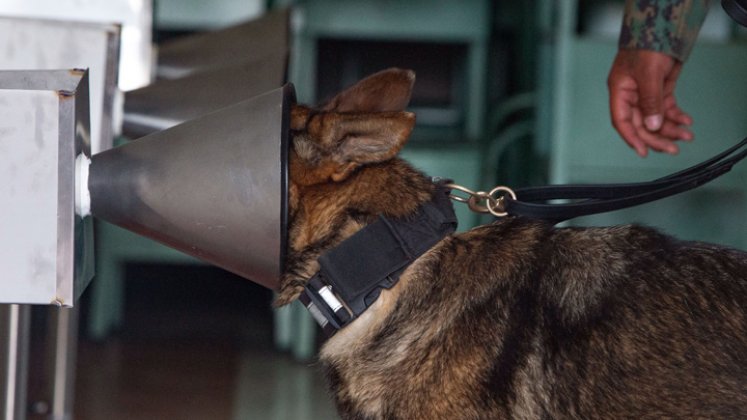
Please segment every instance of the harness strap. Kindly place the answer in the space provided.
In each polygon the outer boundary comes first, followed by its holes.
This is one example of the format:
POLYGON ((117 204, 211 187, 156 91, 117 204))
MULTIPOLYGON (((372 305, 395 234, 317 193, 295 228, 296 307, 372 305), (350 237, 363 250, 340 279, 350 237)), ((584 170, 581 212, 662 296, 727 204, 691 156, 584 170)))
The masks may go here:
POLYGON ((648 182, 612 184, 577 184, 522 188, 515 190, 517 199, 504 198, 504 209, 510 215, 549 220, 557 223, 577 217, 617 210, 643 204, 693 189, 710 181, 731 170, 733 166, 747 156, 747 149, 743 150, 747 144, 747 137, 736 145, 708 160, 671 175, 648 182), (569 203, 549 203, 550 200, 582 200, 569 203))
POLYGON ((311 278, 300 297, 301 301, 309 310, 328 335, 350 323, 367 309, 378 297, 382 289, 388 289, 395 285, 403 271, 414 261, 456 228, 457 220, 448 196, 449 190, 440 183, 432 200, 422 205, 415 214, 401 218, 390 218, 380 215, 378 220, 365 227, 335 247, 329 250, 319 258, 320 270, 311 278))

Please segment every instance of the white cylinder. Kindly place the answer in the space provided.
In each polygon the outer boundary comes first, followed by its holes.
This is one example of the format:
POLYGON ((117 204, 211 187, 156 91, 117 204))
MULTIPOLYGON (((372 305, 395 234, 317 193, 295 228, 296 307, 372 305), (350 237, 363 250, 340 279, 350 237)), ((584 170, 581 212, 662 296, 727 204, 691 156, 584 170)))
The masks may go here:
POLYGON ((91 204, 91 198, 90 191, 88 187, 89 175, 89 171, 91 160, 83 152, 76 157, 75 172, 75 210, 76 214, 82 218, 84 218, 90 214, 91 204))

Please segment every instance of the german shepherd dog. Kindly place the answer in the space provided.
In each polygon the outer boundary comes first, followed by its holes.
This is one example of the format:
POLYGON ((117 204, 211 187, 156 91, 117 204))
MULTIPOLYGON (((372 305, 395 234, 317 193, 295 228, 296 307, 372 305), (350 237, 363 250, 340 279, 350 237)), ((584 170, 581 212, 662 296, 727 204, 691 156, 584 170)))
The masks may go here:
MULTIPOLYGON (((599 228, 555 228, 552 223, 509 216, 463 233, 449 235, 409 266, 394 287, 385 291, 365 313, 327 340, 320 355, 340 416, 349 419, 643 418, 747 418, 747 253, 714 245, 680 241, 640 225, 599 228)), ((435 193, 432 181, 397 156, 415 124, 415 115, 404 110, 410 99, 415 73, 391 68, 367 77, 318 108, 296 105, 291 112, 292 149, 290 153, 290 220, 288 260, 276 304, 285 305, 298 298, 309 278, 320 268, 316 258, 380 216, 397 217, 409 216, 435 193)))

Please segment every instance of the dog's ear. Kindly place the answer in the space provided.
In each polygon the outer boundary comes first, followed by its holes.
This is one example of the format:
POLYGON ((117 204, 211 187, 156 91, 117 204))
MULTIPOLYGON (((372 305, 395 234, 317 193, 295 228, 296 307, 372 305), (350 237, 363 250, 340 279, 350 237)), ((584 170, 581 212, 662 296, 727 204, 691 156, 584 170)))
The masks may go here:
POLYGON ((331 111, 344 113, 351 112, 381 112, 404 111, 409 103, 415 79, 415 73, 411 70, 407 70, 395 68, 389 68, 365 78, 337 95, 322 107, 322 111, 331 111))
POLYGON ((406 142, 415 124, 415 114, 408 112, 400 111, 398 112, 379 112, 371 114, 356 114, 352 115, 338 114, 341 118, 332 135, 336 140, 337 146, 332 155, 333 160, 341 164, 338 170, 331 178, 336 181, 340 181, 348 176, 350 172, 362 165, 380 162, 393 158, 402 148, 406 142))
POLYGON ((304 185, 309 185, 323 182, 344 180, 356 169, 363 165, 385 161, 395 156, 405 144, 415 124, 415 114, 402 111, 395 112, 349 113, 326 112, 314 113, 308 108, 298 107, 292 112, 291 123, 294 130, 302 130, 294 138, 291 172, 294 182, 304 185))
POLYGON ((294 134, 291 162, 291 176, 293 181, 301 185, 309 185, 332 181, 341 182, 362 165, 384 161, 393 158, 405 144, 415 124, 415 115, 404 111, 410 99, 415 77, 414 71, 391 68, 369 76, 340 93, 320 109, 314 109, 300 105, 293 106, 291 113, 290 127, 294 134))

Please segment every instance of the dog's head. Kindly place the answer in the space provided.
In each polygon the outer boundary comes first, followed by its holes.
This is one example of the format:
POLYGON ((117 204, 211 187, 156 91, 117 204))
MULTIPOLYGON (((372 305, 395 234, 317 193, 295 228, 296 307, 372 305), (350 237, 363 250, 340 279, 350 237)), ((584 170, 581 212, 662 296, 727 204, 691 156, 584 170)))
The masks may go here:
POLYGON ((289 155, 290 178, 289 193, 289 245, 286 269, 281 281, 277 304, 286 304, 297 298, 307 281, 318 268, 317 259, 324 251, 336 245, 382 214, 400 216, 414 211, 420 203, 429 199, 433 189, 426 178, 395 157, 407 140, 415 123, 415 114, 404 111, 409 101, 415 76, 411 70, 388 69, 368 77, 340 93, 324 105, 315 108, 299 105, 292 108, 291 117, 292 146, 289 155))

